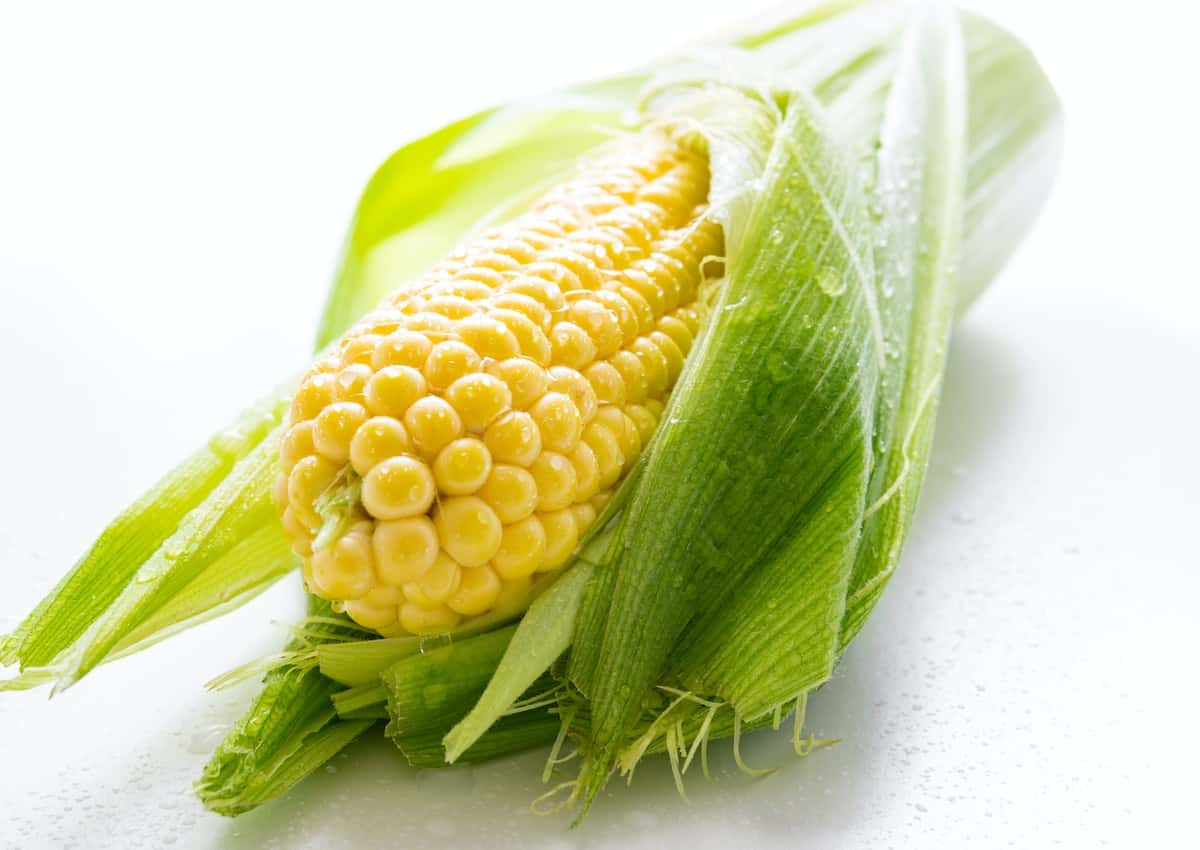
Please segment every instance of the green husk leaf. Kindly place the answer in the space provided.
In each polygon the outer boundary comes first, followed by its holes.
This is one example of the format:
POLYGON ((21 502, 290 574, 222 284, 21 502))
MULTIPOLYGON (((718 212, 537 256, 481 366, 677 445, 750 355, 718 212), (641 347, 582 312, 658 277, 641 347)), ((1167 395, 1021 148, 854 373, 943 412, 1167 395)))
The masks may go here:
POLYGON ((337 715, 344 719, 351 719, 357 716, 363 716, 363 712, 370 710, 371 716, 376 716, 380 719, 386 719, 388 715, 386 708, 388 693, 384 685, 377 678, 374 682, 349 688, 333 695, 332 702, 337 715))
MULTIPOLYGON (((252 705, 217 748, 196 785, 196 793, 209 809, 228 816, 244 812, 281 793, 371 726, 371 721, 338 721, 330 699, 342 686, 322 676, 317 669, 285 666, 267 674, 264 686, 252 705)), ((360 635, 356 625, 334 613, 327 602, 309 597, 309 616, 321 618, 322 630, 309 630, 291 640, 285 649, 298 652, 315 643, 360 635), (346 626, 331 625, 341 618, 346 626)))
POLYGON ((232 817, 249 811, 280 796, 320 767, 377 723, 375 718, 349 720, 340 720, 323 725, 297 739, 286 755, 271 766, 270 770, 259 772, 235 794, 198 787, 197 792, 209 809, 219 814, 232 817))
POLYGON ((330 643, 317 647, 316 654, 321 673, 332 680, 350 688, 376 685, 381 672, 401 659, 420 653, 423 639, 419 637, 403 637, 367 639, 343 643, 330 643))
MULTIPOLYGON (((532 712, 503 716, 483 735, 457 757, 456 764, 474 764, 548 744, 554 741, 560 730, 561 723, 558 717, 547 712, 532 712)), ((424 733, 393 738, 393 741, 411 766, 421 768, 443 768, 448 766, 443 745, 444 728, 424 733)))
POLYGON ((103 661, 130 632, 166 604, 206 569, 232 550, 249 534, 275 517, 275 509, 269 495, 277 473, 278 433, 276 429, 240 461, 202 504, 186 516, 180 526, 138 570, 119 595, 66 654, 63 671, 55 690, 65 689, 103 661))
POLYGON ((882 378, 883 391, 876 417, 876 456, 858 552, 847 593, 841 649, 851 641, 897 563, 923 481, 946 360, 955 299, 954 268, 959 259, 966 173, 966 79, 958 18, 947 12, 917 20, 906 37, 896 79, 884 113, 874 195, 882 212, 877 247, 881 294, 886 294, 889 354, 882 378))
POLYGON ((460 717, 482 692, 517 628, 511 626, 466 640, 448 644, 426 653, 402 659, 383 671, 380 678, 387 693, 388 709, 391 720, 385 732, 394 738, 447 729, 447 717, 460 717))
POLYGON ((767 559, 733 598, 693 623, 671 662, 674 675, 696 692, 718 694, 751 718, 828 679, 847 639, 840 629, 846 605, 855 603, 855 579, 869 569, 882 582, 893 567, 919 491, 948 340, 954 293, 951 269, 957 257, 965 167, 965 81, 957 19, 949 12, 916 15, 903 38, 882 120, 871 197, 873 224, 874 282, 884 358, 872 358, 877 388, 870 440, 861 441, 853 462, 827 481, 827 488, 799 520, 796 534, 780 551, 767 559))
POLYGON ((240 460, 252 452, 279 421, 291 390, 283 387, 244 412, 185 461, 170 472, 111 523, 82 558, 0 646, 0 665, 20 664, 22 669, 53 666, 62 654, 105 614, 138 572, 178 529, 186 516, 206 500, 240 460))
MULTIPOLYGON (((443 738, 479 699, 518 627, 512 626, 438 648, 428 653, 404 659, 389 667, 380 677, 387 696, 387 712, 390 719, 385 733, 415 766, 445 766, 449 764, 442 742, 443 738)), ((492 735, 483 734, 455 756, 473 762, 543 743, 554 738, 561 724, 547 713, 556 704, 559 685, 550 675, 540 675, 532 680, 519 702, 507 701, 505 715, 487 729, 492 735)), ((364 690, 362 702, 373 696, 364 690)))
POLYGON ((593 567, 586 557, 580 559, 545 593, 534 602, 517 628, 511 644, 485 676, 486 689, 470 711, 445 737, 445 761, 454 763, 475 744, 510 707, 551 666, 570 644, 580 598, 592 575, 593 567))
POLYGON ((188 584, 165 605, 124 636, 115 646, 106 660, 113 660, 142 650, 150 645, 186 629, 234 610, 268 588, 284 575, 298 567, 298 559, 292 551, 279 523, 272 517, 266 523, 243 539, 188 584))
POLYGON ((1060 100, 1033 54, 1008 32, 979 15, 963 12, 961 18, 968 59, 969 93, 967 187, 963 227, 963 247, 956 275, 958 313, 962 312, 976 300, 999 273, 1032 228, 1049 195, 1061 156, 1063 124, 1060 100))

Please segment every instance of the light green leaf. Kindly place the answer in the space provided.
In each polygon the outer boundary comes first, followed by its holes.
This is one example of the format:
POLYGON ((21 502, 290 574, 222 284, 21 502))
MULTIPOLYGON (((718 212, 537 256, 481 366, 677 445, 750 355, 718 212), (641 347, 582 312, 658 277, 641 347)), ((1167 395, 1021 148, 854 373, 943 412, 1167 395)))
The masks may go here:
POLYGON ((185 517, 181 525, 137 571, 121 593, 67 652, 56 691, 68 687, 104 660, 131 631, 166 604, 206 569, 232 550, 249 534, 275 516, 275 510, 269 493, 277 475, 278 428, 237 463, 203 503, 185 517))
POLYGON ((277 519, 272 516, 258 529, 239 541, 236 545, 196 577, 162 607, 127 634, 116 644, 106 661, 130 655, 182 631, 236 609, 268 588, 284 575, 297 568, 299 563, 277 519))
MULTIPOLYGON (((267 673, 264 688, 216 750, 196 785, 196 793, 209 809, 231 816, 248 810, 286 790, 371 726, 371 721, 338 721, 329 698, 343 687, 321 675, 316 669, 286 665, 267 673)), ((343 640, 359 636, 360 630, 346 619, 346 627, 331 625, 338 619, 327 602, 309 596, 309 616, 321 622, 321 627, 291 639, 286 649, 293 654, 325 640, 343 640)))
MULTIPOLYGON (((235 422, 215 435, 203 448, 177 467, 121 515, 100 536, 88 552, 1 646, 0 663, 17 663, 42 681, 51 681, 66 667, 65 654, 87 633, 94 633, 98 622, 106 618, 150 560, 164 557, 169 541, 178 548, 180 529, 187 525, 188 517, 213 497, 232 470, 261 445, 269 431, 277 425, 290 398, 290 387, 281 388, 239 416, 235 422)), ((122 632, 114 635, 113 645, 157 609, 148 606, 139 610, 137 616, 125 619, 122 632)), ((197 572, 190 564, 180 568, 197 572)), ((142 630, 144 640, 150 633, 142 630)))
POLYGON ((575 615, 583 592, 592 575, 593 566, 582 558, 564 574, 552 587, 532 604, 516 630, 515 636, 490 677, 486 688, 472 709, 445 737, 445 760, 451 764, 471 748, 484 734, 569 646, 575 627, 575 615))
POLYGON ((797 526, 793 539, 725 603, 693 625, 674 664, 675 675, 698 693, 718 695, 748 717, 757 716, 827 680, 848 637, 842 634, 843 609, 860 601, 853 593, 871 577, 880 587, 893 568, 916 503, 944 363, 954 296, 952 269, 958 251, 965 167, 965 79, 957 16, 941 10, 915 15, 903 37, 878 136, 869 219, 847 224, 846 231, 872 235, 859 241, 861 251, 874 253, 873 303, 878 311, 883 356, 867 360, 877 386, 870 436, 852 462, 837 472, 797 526))

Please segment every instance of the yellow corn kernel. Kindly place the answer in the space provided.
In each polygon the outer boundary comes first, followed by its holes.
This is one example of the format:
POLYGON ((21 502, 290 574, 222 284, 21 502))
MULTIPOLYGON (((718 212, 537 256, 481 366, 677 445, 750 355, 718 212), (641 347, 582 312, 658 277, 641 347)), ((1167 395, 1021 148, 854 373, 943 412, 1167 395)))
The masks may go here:
POLYGON ((581 371, 596 358, 596 346, 589 334, 582 328, 570 322, 563 321, 556 324, 551 332, 552 363, 565 365, 581 371))
POLYGON ((621 409, 611 405, 602 407, 598 412, 595 421, 609 429, 616 438, 625 459, 626 470, 640 452, 641 446, 640 434, 633 420, 621 409))
POLYGON ((600 361, 590 365, 583 373, 592 388, 594 398, 597 404, 612 404, 623 406, 626 401, 626 390, 625 381, 622 375, 613 364, 607 361, 600 361))
POLYGON ((313 424, 309 421, 301 421, 290 426, 281 441, 280 450, 281 462, 285 471, 290 471, 299 460, 315 453, 316 449, 313 440, 313 424))
POLYGON ((448 295, 437 295, 428 299, 423 306, 424 311, 433 312, 451 319, 461 319, 479 313, 480 307, 471 301, 460 296, 446 294, 448 295))
POLYGON ((506 291, 492 296, 492 303, 498 308, 519 313, 529 320, 544 334, 551 329, 551 313, 544 304, 532 297, 518 292, 506 291))
POLYGON ((498 611, 519 611, 527 604, 532 588, 531 576, 522 578, 501 580, 501 589, 491 608, 498 611))
POLYGON ((299 461, 292 470, 288 479, 288 504, 297 520, 310 529, 320 528, 321 520, 314 507, 317 498, 333 483, 339 472, 339 467, 326 458, 316 455, 311 455, 299 461))
POLYGON ((543 330, 531 319, 522 313, 497 307, 491 311, 490 316, 504 325, 517 341, 519 355, 528 358, 538 364, 544 366, 549 364, 552 354, 550 342, 543 330))
POLYGON ((657 315, 647 300, 636 290, 631 287, 619 283, 609 289, 615 293, 629 306, 635 321, 634 333, 632 338, 627 335, 627 342, 633 338, 647 334, 656 326, 657 315))
POLYGON ((630 268, 625 270, 622 276, 623 285, 627 286, 637 292, 647 303, 655 315, 663 315, 666 310, 664 294, 660 285, 652 278, 642 270, 637 268, 630 268))
POLYGON ((536 362, 520 357, 487 363, 485 367, 487 373, 505 382, 509 389, 511 397, 511 406, 518 410, 525 410, 545 393, 548 383, 548 373, 536 362))
POLYGON ((455 409, 461 418, 465 428, 472 431, 481 432, 495 419, 510 407, 512 396, 509 387, 503 380, 485 373, 473 373, 457 379, 445 392, 445 398, 455 409))
POLYGON ((674 311, 672 315, 682 321, 694 336, 698 333, 701 318, 699 312, 693 308, 689 307, 683 307, 674 311))
POLYGON ((594 450, 586 443, 581 441, 567 456, 571 464, 574 468, 576 477, 575 500, 580 501, 590 498, 600 489, 600 467, 594 450))
POLYGON ((673 387, 682 372, 684 361, 684 353, 675 342, 673 338, 660 331, 652 331, 647 338, 659 351, 667 363, 667 387, 673 387))
POLYGON ((345 341, 348 350, 350 344, 370 351, 369 357, 365 351, 358 351, 354 362, 362 362, 375 368, 380 368, 374 365, 374 352, 382 344, 385 337, 406 326, 407 320, 405 314, 398 310, 381 307, 360 320, 347 334, 345 341))
POLYGON ((481 498, 474 496, 451 497, 441 501, 434 511, 433 518, 442 546, 448 554, 465 567, 479 566, 490 560, 499 548, 502 534, 502 523, 494 510, 481 498))
POLYGON ((448 601, 448 607, 454 612, 464 615, 477 615, 492 609, 501 591, 501 581, 493 569, 486 565, 463 569, 461 582, 456 592, 448 601))
POLYGON ((458 590, 462 575, 462 566, 445 552, 440 550, 435 559, 434 563, 415 580, 404 584, 402 589, 405 599, 428 609, 436 608, 446 601, 458 590))
POLYGON ((574 467, 569 459, 563 455, 555 452, 543 452, 530 467, 529 471, 536 483, 538 495, 538 510, 543 511, 552 511, 567 507, 575 501, 577 486, 577 475, 574 467))
POLYGON ((595 391, 590 382, 581 372, 561 366, 555 366, 549 369, 549 389, 553 392, 566 394, 578 409, 581 425, 590 421, 595 414, 598 404, 595 391))
POLYGON ((641 361, 645 371, 647 386, 647 396, 656 397, 664 393, 670 387, 669 376, 669 365, 666 357, 660 349, 648 338, 642 338, 634 341, 629 350, 633 352, 641 361))
POLYGON ((607 309, 616 320, 621 334, 621 345, 626 345, 639 337, 639 324, 638 317, 628 300, 622 297, 617 293, 607 289, 601 289, 591 295, 597 302, 607 309))
POLYGON ((491 472, 492 460, 490 453, 482 441, 474 438, 463 438, 451 442, 438 454, 433 466, 434 475, 440 492, 450 495, 468 495, 475 492, 482 487, 491 472))
POLYGON ((460 321, 457 325, 457 331, 464 341, 468 345, 481 357, 489 357, 497 360, 510 358, 521 354, 521 348, 517 338, 504 323, 490 316, 478 315, 460 321))
POLYGON ((407 325, 410 330, 423 331, 438 338, 446 338, 452 335, 455 322, 447 317, 437 313, 421 311, 415 314, 407 321, 407 325))
POLYGON ((360 598, 371 590, 375 581, 369 531, 356 527, 332 544, 315 552, 312 558, 312 579, 320 595, 342 600, 352 600, 360 598))
POLYGON ((618 480, 625 465, 626 459, 616 436, 611 429, 598 422, 594 421, 585 428, 582 440, 593 452, 597 462, 600 487, 602 490, 611 487, 618 480))
POLYGON ((528 410, 540 434, 543 446, 552 451, 563 453, 570 452, 578 442, 582 428, 582 419, 578 408, 568 395, 557 392, 547 392, 528 410))
POLYGON ((278 511, 282 512, 288 508, 289 494, 289 479, 290 469, 285 467, 283 474, 277 476, 272 492, 272 501, 278 511))
POLYGON ((421 371, 434 345, 425 334, 401 328, 381 340, 372 354, 371 365, 377 370, 382 370, 389 366, 405 366, 421 371))
POLYGON ((370 366, 374 351, 382 339, 381 335, 368 333, 347 338, 341 343, 340 361, 343 366, 349 366, 355 364, 370 366))
POLYGON ((410 406, 404 416, 404 423, 415 447, 426 456, 433 457, 452 441, 464 435, 464 428, 461 417, 450 403, 437 396, 426 396, 410 406))
POLYGON ((387 459, 374 466, 362 481, 361 496, 362 504, 374 518, 388 520, 414 516, 425 513, 433 503, 437 491, 433 475, 423 462, 408 456, 400 456, 387 459))
POLYGON ((657 321, 657 329, 671 338, 676 344, 682 353, 686 356, 694 340, 692 332, 688 326, 675 316, 665 315, 657 321))
POLYGON ((361 405, 365 404, 364 388, 373 374, 371 367, 362 363, 352 363, 341 370, 334 376, 334 397, 337 401, 352 402, 361 405))
POLYGON ((516 522, 530 515, 537 507, 539 492, 537 482, 529 471, 520 467, 504 464, 495 464, 478 494, 493 510, 502 522, 506 524, 516 522))
POLYGON ((511 412, 499 418, 488 427, 484 434, 484 442, 495 461, 528 467, 542 451, 542 437, 536 422, 528 412, 511 412))
POLYGON ((626 414, 633 422, 638 431, 641 445, 647 444, 654 433, 657 426, 658 420, 645 405, 628 405, 623 409, 626 414))
POLYGON ((461 620, 461 616, 444 605, 429 610, 411 602, 407 601, 400 606, 399 617, 399 624, 404 632, 420 635, 428 635, 446 632, 458 625, 461 620))
MULTIPOLYGON (((313 540, 313 536, 309 529, 296 518, 296 514, 291 507, 285 505, 281 514, 281 525, 289 539, 292 550, 298 555, 306 557, 312 554, 311 544, 313 540)), ((285 484, 287 479, 281 479, 285 484)))
POLYGON ((355 433, 366 421, 368 417, 367 411, 362 405, 352 402, 336 402, 325 407, 315 420, 313 430, 313 440, 316 447, 321 454, 333 461, 344 462, 348 459, 350 443, 355 433))
POLYGON ((596 508, 589 502, 583 501, 572 506, 571 509, 575 518, 578 531, 582 535, 591 525, 595 520, 598 515, 596 508))
POLYGON ((433 346, 423 366, 423 374, 430 387, 439 390, 445 389, 456 380, 464 375, 478 371, 481 361, 479 353, 464 342, 456 340, 445 340, 433 346))
POLYGON ((558 568, 567 562, 573 553, 579 539, 579 531, 573 510, 568 508, 536 515, 543 527, 546 537, 546 549, 543 563, 537 568, 540 573, 558 568))
POLYGON ((407 432, 403 425, 397 420, 388 416, 376 416, 363 423, 354 434, 351 440, 349 450, 349 459, 352 467, 360 476, 364 476, 381 461, 413 451, 412 445, 407 432))
POLYGON ((622 350, 613 355, 609 361, 620 374, 624 383, 626 400, 630 403, 640 403, 646 399, 649 389, 646 370, 641 359, 634 353, 628 350, 622 350))
POLYGON ((500 288, 501 292, 525 296, 537 302, 550 314, 559 312, 565 306, 565 299, 559 287, 549 281, 530 275, 524 275, 503 282, 500 288))
POLYGON ((587 298, 573 302, 568 310, 568 318, 572 323, 585 331, 593 342, 596 357, 607 358, 621 348, 623 340, 621 328, 616 316, 597 301, 587 298))
POLYGON ((386 629, 397 622, 401 597, 398 587, 383 585, 375 588, 366 594, 361 599, 348 601, 345 606, 346 613, 361 625, 377 630, 386 629))
POLYGON ((309 376, 301 385, 294 396, 290 410, 290 421, 294 423, 314 419, 333 399, 333 379, 331 375, 319 372, 309 376))
POLYGON ((391 586, 398 587, 408 582, 416 581, 434 562, 438 555, 440 544, 436 528, 427 516, 423 515, 396 520, 377 522, 372 538, 372 544, 377 570, 381 579, 391 586))
POLYGON ((420 371, 412 366, 400 365, 389 365, 382 368, 371 377, 365 386, 363 395, 367 406, 373 414, 401 418, 412 404, 426 395, 427 387, 425 379, 420 371))
POLYGON ((509 580, 532 575, 543 560, 546 549, 546 534, 539 519, 531 515, 522 520, 504 527, 501 544, 491 563, 497 574, 503 579, 509 580))

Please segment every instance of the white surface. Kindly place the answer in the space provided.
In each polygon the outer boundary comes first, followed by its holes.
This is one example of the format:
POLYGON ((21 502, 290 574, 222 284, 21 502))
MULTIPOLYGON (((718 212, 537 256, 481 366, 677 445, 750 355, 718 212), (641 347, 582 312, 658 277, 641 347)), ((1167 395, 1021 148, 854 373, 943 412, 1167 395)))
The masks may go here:
MULTIPOLYGON (((415 772, 383 741, 365 741, 282 801, 233 822, 203 812, 187 791, 208 752, 250 698, 249 687, 211 696, 198 686, 210 676, 274 648, 299 607, 295 588, 279 587, 244 610, 107 669, 47 705, 44 691, 0 696, 0 847, 665 847, 1183 847, 1190 840, 1200 691, 1196 527, 1200 510, 1196 238, 1197 121, 1183 82, 1200 78, 1191 30, 1175 3, 1079 5, 983 2, 1038 49, 1067 102, 1070 138, 1062 182, 1035 236, 957 333, 926 496, 900 571, 836 678, 811 702, 812 729, 845 742, 802 761, 790 758, 784 735, 754 734, 744 746, 749 762, 782 768, 761 781, 738 776, 721 745, 716 784, 690 781, 691 804, 678 801, 663 764, 641 767, 632 791, 614 784, 581 829, 529 814, 541 753, 474 769, 415 772)), ((0 43, 0 361, 8 364, 0 409, 5 485, 0 490, 0 628, 13 625, 119 509, 237 408, 301 363, 353 202, 365 178, 390 149, 421 130, 500 98, 626 67, 755 5, 694 1, 683 18, 664 4, 610 0, 583 13, 563 3, 507 2, 466 13, 460 4, 427 4, 407 19, 399 2, 316 13, 295 6, 28 4, 4 10, 0 43)))

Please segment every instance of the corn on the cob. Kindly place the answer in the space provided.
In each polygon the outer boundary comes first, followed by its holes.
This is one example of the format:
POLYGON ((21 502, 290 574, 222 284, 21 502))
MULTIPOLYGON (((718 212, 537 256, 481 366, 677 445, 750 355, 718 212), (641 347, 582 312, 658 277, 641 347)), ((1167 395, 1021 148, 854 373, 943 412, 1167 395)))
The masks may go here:
POLYGON ((526 216, 485 235, 438 264, 419 282, 402 287, 345 335, 307 374, 294 399, 282 445, 277 501, 294 550, 304 558, 307 585, 363 625, 386 635, 446 631, 470 617, 522 603, 536 574, 558 570, 568 561, 582 535, 651 436, 700 325, 706 269, 722 251, 720 227, 704 217, 709 181, 707 159, 658 129, 634 136, 544 197, 526 216), (329 518, 321 503, 339 486, 361 479, 357 500, 340 514, 341 526, 328 542, 319 533, 329 518))
POLYGON ((276 797, 386 715, 391 737, 414 765, 475 761, 543 742, 573 740, 584 759, 570 798, 588 806, 616 767, 629 772, 645 753, 667 752, 678 780, 711 739, 738 735, 794 709, 798 753, 806 697, 828 677, 892 574, 922 481, 954 304, 978 295, 1033 219, 1057 157, 1058 102, 1032 57, 1008 35, 975 17, 909 4, 833 2, 729 41, 737 50, 665 60, 648 70, 465 119, 404 147, 381 168, 363 195, 318 337, 323 348, 395 284, 428 269, 471 223, 522 201, 527 188, 636 116, 687 130, 709 159, 653 129, 629 141, 514 224, 485 237, 396 294, 321 357, 282 424, 292 387, 206 446, 115 522, 71 573, 0 646, 0 664, 20 663, 23 671, 0 690, 54 681, 62 689, 100 664, 237 605, 292 567, 296 547, 315 597, 287 652, 241 668, 224 681, 272 667, 261 695, 216 754, 197 790, 209 809, 235 815, 276 797), (553 575, 657 428, 663 432, 622 495, 622 513, 591 539, 566 575, 553 575), (664 423, 657 425, 705 304, 706 255, 728 255, 728 276, 664 423), (453 645, 431 650, 421 637, 369 641, 336 607, 385 635, 456 628, 453 645), (543 590, 512 629, 494 630, 531 587, 543 590), (272 481, 288 535, 285 539, 270 499, 272 481), (282 431, 283 478, 275 456, 282 431))

